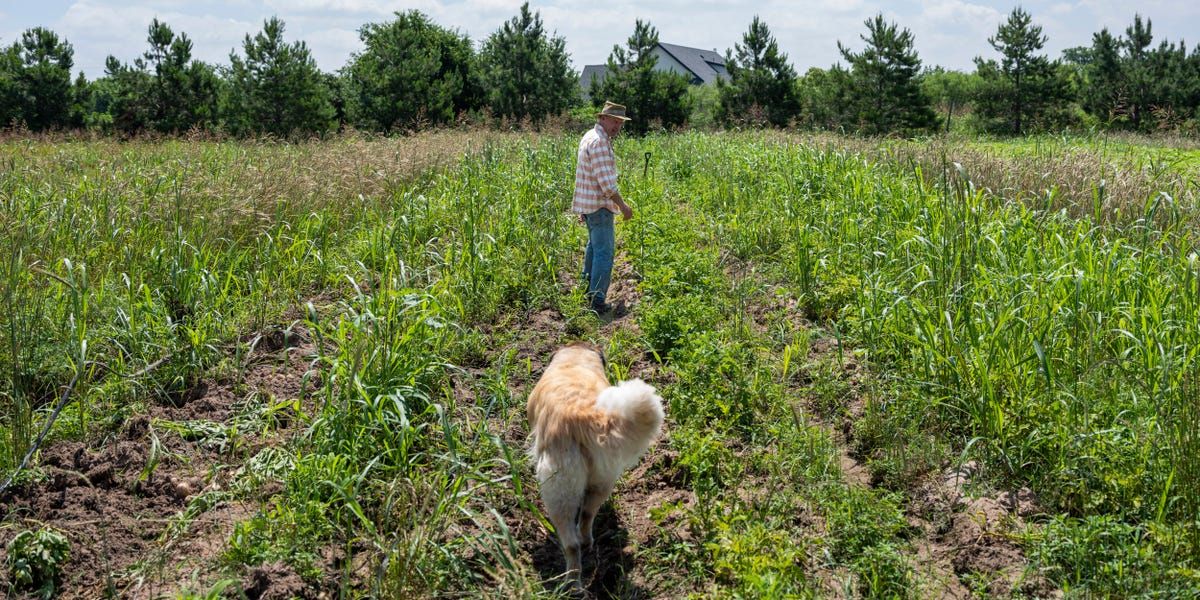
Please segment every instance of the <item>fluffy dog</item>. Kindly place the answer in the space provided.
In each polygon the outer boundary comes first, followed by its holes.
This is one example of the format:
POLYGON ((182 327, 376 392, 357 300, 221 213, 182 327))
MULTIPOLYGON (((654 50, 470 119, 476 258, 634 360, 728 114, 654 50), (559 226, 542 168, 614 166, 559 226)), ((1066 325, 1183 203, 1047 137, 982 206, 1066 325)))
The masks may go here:
POLYGON ((592 548, 592 525, 598 509, 609 496, 618 477, 636 463, 659 433, 664 417, 662 401, 651 386, 640 380, 623 381, 614 387, 608 383, 602 354, 585 344, 573 344, 558 350, 528 399, 527 415, 534 437, 530 453, 535 463, 542 498, 563 550, 567 572, 577 588, 581 588, 581 551, 592 548))

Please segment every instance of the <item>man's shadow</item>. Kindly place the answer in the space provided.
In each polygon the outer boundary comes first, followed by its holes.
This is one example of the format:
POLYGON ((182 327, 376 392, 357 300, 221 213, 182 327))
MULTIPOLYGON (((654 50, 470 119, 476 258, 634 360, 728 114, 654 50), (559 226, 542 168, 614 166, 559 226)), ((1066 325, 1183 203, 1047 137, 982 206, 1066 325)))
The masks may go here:
MULTIPOLYGON (((630 600, 652 598, 651 593, 633 582, 627 575, 634 569, 634 559, 627 549, 629 535, 619 516, 606 501, 597 514, 593 529, 595 544, 593 550, 584 554, 582 578, 587 598, 630 600)), ((563 555, 556 536, 546 530, 545 539, 533 555, 533 561, 547 589, 569 589, 563 574, 565 567, 563 555)))

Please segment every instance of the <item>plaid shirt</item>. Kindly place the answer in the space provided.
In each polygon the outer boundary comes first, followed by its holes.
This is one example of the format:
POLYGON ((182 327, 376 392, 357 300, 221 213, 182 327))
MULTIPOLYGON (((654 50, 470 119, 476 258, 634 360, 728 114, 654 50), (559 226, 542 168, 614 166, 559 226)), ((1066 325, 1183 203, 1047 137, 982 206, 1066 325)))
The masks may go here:
POLYGON ((619 208, 610 198, 617 193, 617 173, 615 167, 615 159, 610 138, 598 123, 594 128, 584 135, 579 145, 577 156, 577 164, 572 212, 582 214, 589 214, 603 208, 615 213, 619 212, 619 208))

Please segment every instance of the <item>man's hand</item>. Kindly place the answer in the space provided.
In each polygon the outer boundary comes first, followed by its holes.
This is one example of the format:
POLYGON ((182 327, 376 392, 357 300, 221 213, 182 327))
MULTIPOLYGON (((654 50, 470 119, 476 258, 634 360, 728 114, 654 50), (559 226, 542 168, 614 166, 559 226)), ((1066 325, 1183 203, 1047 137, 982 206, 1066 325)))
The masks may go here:
POLYGON ((578 213, 578 219, 580 224, 586 224, 586 218, 584 214, 580 213, 579 215, 578 213))
POLYGON ((633 213, 632 208, 626 204, 622 203, 619 206, 622 216, 625 221, 630 221, 633 217, 633 213))

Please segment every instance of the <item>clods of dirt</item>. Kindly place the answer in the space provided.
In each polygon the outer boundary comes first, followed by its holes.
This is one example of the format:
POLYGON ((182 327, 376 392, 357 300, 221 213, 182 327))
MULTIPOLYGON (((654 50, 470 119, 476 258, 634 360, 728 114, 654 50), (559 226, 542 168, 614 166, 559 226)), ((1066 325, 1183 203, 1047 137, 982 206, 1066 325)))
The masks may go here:
POLYGON ((274 562, 250 569, 243 581, 243 592, 249 600, 290 600, 294 598, 309 599, 308 587, 300 576, 291 568, 280 562, 274 562))
MULTIPOLYGON (((931 563, 948 564, 959 578, 969 575, 987 582, 989 594, 1008 595, 1016 591, 1050 592, 1048 584, 1027 572, 1027 559, 1022 548, 1014 541, 1013 535, 1025 529, 1024 518, 1041 512, 1030 489, 1023 488, 1015 492, 972 496, 964 488, 977 475, 978 466, 973 460, 957 468, 930 474, 912 493, 911 511, 913 524, 924 532, 924 538, 916 543, 918 554, 928 556, 931 563)), ((965 597, 966 589, 959 583, 949 582, 938 596, 952 598, 965 597)))
MULTIPOLYGON (((155 425, 155 420, 229 423, 248 394, 298 400, 317 384, 312 370, 315 345, 301 328, 272 331, 262 337, 244 367, 242 381, 204 380, 171 397, 171 402, 151 405, 149 413, 131 416, 118 431, 99 434, 86 441, 63 441, 43 448, 36 468, 42 476, 0 497, 0 514, 6 515, 0 531, 0 546, 8 543, 19 531, 47 526, 64 533, 70 544, 70 556, 63 569, 60 598, 97 598, 109 593, 132 598, 172 596, 180 591, 183 564, 201 572, 221 551, 235 522, 252 516, 253 506, 223 503, 196 516, 184 533, 163 540, 163 533, 197 495, 219 488, 244 458, 203 446, 155 425)), ((257 590, 261 598, 293 597, 297 578, 268 567, 254 575, 248 589, 257 590)), ((287 422, 279 421, 273 444, 286 434, 287 422)), ((0 589, 6 588, 7 570, 0 571, 0 589)), ((277 421, 287 416, 287 411, 275 411, 277 421)))

